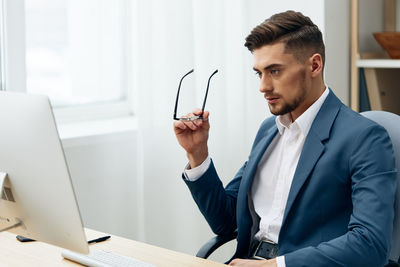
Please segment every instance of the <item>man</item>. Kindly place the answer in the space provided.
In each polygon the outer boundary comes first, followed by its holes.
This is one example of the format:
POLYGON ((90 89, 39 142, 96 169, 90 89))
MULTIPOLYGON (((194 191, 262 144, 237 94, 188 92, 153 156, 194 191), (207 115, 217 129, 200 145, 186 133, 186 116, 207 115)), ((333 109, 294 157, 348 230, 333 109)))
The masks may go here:
MULTIPOLYGON (((264 94, 273 117, 267 118, 262 124, 257 134, 249 157, 231 182, 224 189, 208 153, 207 143, 209 128, 209 112, 204 112, 203 119, 192 121, 175 121, 174 131, 181 146, 186 150, 189 163, 184 174, 184 178, 197 204, 214 232, 220 236, 238 230, 236 253, 229 265, 245 266, 385 266, 390 252, 396 174, 393 151, 390 139, 383 128, 346 107, 325 84, 323 79, 324 55, 324 46, 320 30, 309 18, 297 12, 289 11, 273 16, 255 28, 247 38, 245 45, 254 55, 254 69, 260 79, 260 92, 264 94)), ((200 115, 201 110, 196 110, 187 116, 200 115)))

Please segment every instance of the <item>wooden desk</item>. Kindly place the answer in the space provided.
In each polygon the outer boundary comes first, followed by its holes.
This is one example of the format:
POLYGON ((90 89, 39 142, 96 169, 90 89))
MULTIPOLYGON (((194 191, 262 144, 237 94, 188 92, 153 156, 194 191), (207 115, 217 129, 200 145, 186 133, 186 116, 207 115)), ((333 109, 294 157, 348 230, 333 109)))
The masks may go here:
MULTIPOLYGON (((91 248, 110 250, 111 251, 123 255, 132 257, 142 261, 150 263, 160 267, 188 267, 206 266, 213 267, 222 267, 227 265, 206 260, 189 255, 135 241, 112 235, 110 239, 100 243, 96 243, 89 246, 91 248)), ((22 243, 17 240, 14 233, 2 232, 0 235, 0 266, 20 267, 33 266, 37 267, 46 266, 80 266, 80 265, 68 260, 62 258, 61 251, 64 249, 41 242, 32 242, 22 243)), ((92 230, 86 228, 86 233, 88 240, 100 237, 106 234, 92 230)))

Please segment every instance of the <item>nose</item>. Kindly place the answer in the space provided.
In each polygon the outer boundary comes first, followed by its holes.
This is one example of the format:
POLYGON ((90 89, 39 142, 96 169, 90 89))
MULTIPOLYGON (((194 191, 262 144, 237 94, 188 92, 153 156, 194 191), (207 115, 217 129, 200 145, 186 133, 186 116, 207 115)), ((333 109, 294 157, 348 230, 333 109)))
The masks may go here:
POLYGON ((265 93, 273 90, 273 88, 271 80, 269 76, 267 75, 262 75, 262 78, 260 80, 260 86, 259 90, 261 93, 265 93))

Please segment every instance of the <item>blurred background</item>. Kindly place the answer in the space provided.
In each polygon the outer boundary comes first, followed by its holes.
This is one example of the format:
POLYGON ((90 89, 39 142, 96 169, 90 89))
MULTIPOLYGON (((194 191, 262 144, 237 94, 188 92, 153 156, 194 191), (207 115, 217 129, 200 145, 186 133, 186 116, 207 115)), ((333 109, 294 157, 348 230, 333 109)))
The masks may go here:
MULTIPOLYGON (((193 67, 196 71, 186 78, 182 85, 178 114, 184 114, 196 107, 201 107, 209 75, 216 69, 220 70, 211 81, 206 109, 210 111, 210 124, 209 152, 225 185, 246 160, 259 125, 270 114, 265 100, 258 90, 258 79, 253 70, 252 54, 244 47, 244 39, 254 27, 275 13, 290 9, 303 12, 319 26, 324 35, 327 59, 325 70, 326 83, 348 105, 349 99, 350 2, 346 0, 282 0, 278 1, 257 0, 1 0, 0 58, 1 62, 1 89, 48 95, 51 100, 85 227, 91 228, 194 255, 213 234, 197 208, 180 175, 187 162, 185 154, 176 141, 172 127, 172 116, 179 79, 193 67)), ((219 261, 228 260, 236 244, 230 243, 212 257, 219 261)))

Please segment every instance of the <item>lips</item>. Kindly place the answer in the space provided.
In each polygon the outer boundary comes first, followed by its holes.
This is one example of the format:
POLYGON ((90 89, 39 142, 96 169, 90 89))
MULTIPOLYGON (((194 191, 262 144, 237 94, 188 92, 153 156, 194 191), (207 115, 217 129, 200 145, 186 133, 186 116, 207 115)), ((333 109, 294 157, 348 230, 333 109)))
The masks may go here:
POLYGON ((269 104, 273 104, 277 102, 278 102, 279 98, 280 97, 265 97, 267 100, 269 104))

